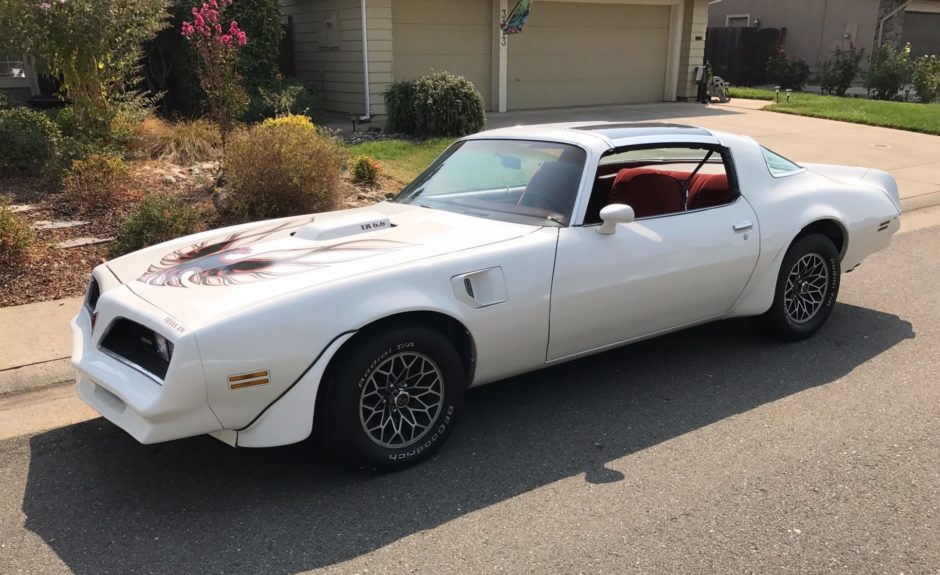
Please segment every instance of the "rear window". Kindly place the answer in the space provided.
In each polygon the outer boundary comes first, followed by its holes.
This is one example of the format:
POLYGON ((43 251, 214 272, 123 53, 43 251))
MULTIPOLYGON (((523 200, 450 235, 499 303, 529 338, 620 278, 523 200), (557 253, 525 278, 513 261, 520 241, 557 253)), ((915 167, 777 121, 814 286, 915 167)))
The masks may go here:
POLYGON ((788 175, 802 170, 801 166, 766 148, 762 147, 761 149, 769 170, 772 175, 776 177, 788 175))

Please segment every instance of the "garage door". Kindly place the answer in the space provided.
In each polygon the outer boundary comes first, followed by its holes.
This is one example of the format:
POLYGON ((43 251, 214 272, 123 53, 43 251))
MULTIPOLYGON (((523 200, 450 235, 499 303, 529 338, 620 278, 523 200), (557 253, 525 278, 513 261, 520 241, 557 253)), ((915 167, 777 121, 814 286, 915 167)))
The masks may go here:
POLYGON ((491 91, 491 60, 494 24, 491 0, 399 0, 392 3, 393 27, 393 75, 396 80, 410 79, 436 71, 445 71, 464 76, 473 83, 489 106, 491 91))
POLYGON ((669 32, 670 8, 666 6, 639 6, 633 5, 539 2, 533 4, 531 15, 523 32, 509 37, 508 109, 518 109, 663 101, 669 32))

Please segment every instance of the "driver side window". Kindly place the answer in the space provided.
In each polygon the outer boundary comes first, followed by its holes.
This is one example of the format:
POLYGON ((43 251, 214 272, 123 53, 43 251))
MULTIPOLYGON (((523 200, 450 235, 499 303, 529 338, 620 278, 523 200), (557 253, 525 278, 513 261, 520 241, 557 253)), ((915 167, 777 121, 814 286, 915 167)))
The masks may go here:
POLYGON ((636 219, 673 215, 725 205, 734 201, 738 196, 729 165, 727 151, 718 147, 689 145, 646 147, 614 150, 603 157, 599 165, 585 219, 585 225, 601 223, 600 210, 609 204, 625 204, 633 207, 636 219))

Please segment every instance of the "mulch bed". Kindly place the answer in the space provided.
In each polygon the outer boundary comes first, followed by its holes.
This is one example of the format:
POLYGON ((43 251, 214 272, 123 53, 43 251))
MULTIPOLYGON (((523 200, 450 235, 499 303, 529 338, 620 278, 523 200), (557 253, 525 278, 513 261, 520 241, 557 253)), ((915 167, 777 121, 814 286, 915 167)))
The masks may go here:
MULTIPOLYGON (((131 191, 119 206, 105 212, 81 213, 66 204, 53 185, 39 178, 21 177, 0 177, 0 194, 11 196, 13 205, 32 205, 36 208, 17 214, 30 224, 40 221, 71 220, 88 221, 86 225, 52 230, 35 230, 36 240, 28 263, 20 269, 0 269, 0 307, 12 306, 83 295, 93 268, 108 259, 109 243, 69 248, 55 248, 53 244, 80 237, 112 238, 117 235, 122 221, 136 206, 144 192, 158 192, 180 197, 200 208, 205 217, 196 231, 221 227, 212 195, 212 178, 203 172, 179 178, 180 168, 158 161, 131 161, 131 191)), ((345 208, 372 204, 395 190, 358 188, 344 181, 345 208)))

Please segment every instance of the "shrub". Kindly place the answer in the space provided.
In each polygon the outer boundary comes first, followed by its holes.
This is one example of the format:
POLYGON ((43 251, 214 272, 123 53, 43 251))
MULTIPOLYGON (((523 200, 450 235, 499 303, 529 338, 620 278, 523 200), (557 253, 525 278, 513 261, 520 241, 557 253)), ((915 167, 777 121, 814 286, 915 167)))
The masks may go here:
POLYGON ((280 45, 284 32, 281 21, 281 5, 279 0, 238 0, 231 5, 230 16, 236 20, 241 28, 252 41, 242 49, 239 58, 239 69, 245 80, 251 93, 256 95, 261 87, 278 89, 280 45))
POLYGON ((34 234, 30 227, 10 209, 10 199, 5 196, 0 196, 0 267, 7 268, 16 268, 23 264, 28 258, 34 239, 34 234))
POLYGON ((337 207, 340 199, 341 150, 334 140, 318 131, 296 123, 285 122, 279 123, 273 122, 266 125, 258 125, 236 134, 226 154, 227 178, 230 183, 229 204, 228 208, 234 216, 245 219, 262 219, 329 210, 337 207))
POLYGON ((63 191, 67 201, 85 211, 95 211, 116 206, 127 191, 128 171, 120 156, 96 153, 83 160, 75 160, 63 178, 63 191))
POLYGON ((918 95, 919 101, 926 103, 932 102, 940 99, 940 57, 933 55, 926 55, 918 58, 913 62, 911 80, 914 88, 918 95))
POLYGON ((122 148, 126 146, 134 135, 137 127, 148 117, 152 115, 156 105, 157 99, 145 95, 134 91, 120 96, 115 105, 107 134, 105 139, 111 144, 122 148))
POLYGON ((777 51, 768 59, 766 66, 766 70, 769 80, 784 89, 790 89, 798 91, 802 90, 805 86, 809 76, 809 67, 801 58, 791 59, 787 56, 783 47, 778 45, 777 51))
POLYGON ((12 107, 12 103, 8 97, 4 94, 0 92, 0 110, 7 109, 12 107))
POLYGON ((160 159, 182 165, 190 165, 197 162, 218 159, 221 142, 219 132, 213 124, 205 120, 183 121, 171 124, 155 116, 149 116, 136 126, 129 142, 129 148, 137 154, 150 159, 160 159))
POLYGON ((412 134, 415 130, 414 104, 415 82, 411 80, 393 82, 384 94, 387 116, 386 130, 391 133, 399 133, 412 134))
POLYGON ((864 49, 856 50, 854 44, 850 44, 849 50, 838 48, 834 51, 832 58, 821 63, 819 72, 822 92, 838 96, 844 96, 847 90, 860 71, 860 63, 864 54, 864 49))
POLYGON ((390 131, 397 131, 424 137, 439 136, 458 137, 479 131, 485 126, 485 107, 482 97, 472 84, 464 78, 445 72, 440 72, 418 78, 412 82, 395 82, 385 94, 390 131))
POLYGON ((54 122, 44 114, 22 107, 0 110, 0 173, 9 173, 24 172, 36 175, 47 173, 54 165, 61 143, 61 135, 54 122))
POLYGON ((308 116, 292 114, 275 118, 268 118, 261 124, 264 126, 272 126, 291 125, 310 130, 314 130, 315 127, 312 121, 308 116))
POLYGON ((382 170, 381 164, 369 156, 362 155, 355 158, 352 163, 352 168, 353 182, 373 186, 377 181, 377 179, 382 170))
POLYGON ((894 100, 903 86, 911 80, 910 44, 899 50, 888 43, 874 49, 871 56, 869 69, 866 75, 865 87, 868 92, 869 96, 881 100, 894 100))
POLYGON ((271 87, 258 86, 258 92, 259 96, 253 100, 246 118, 250 120, 260 120, 266 118, 297 114, 313 117, 318 117, 322 110, 322 106, 316 94, 305 85, 294 81, 279 79, 271 87))
POLYGON ((180 199, 161 194, 151 194, 144 198, 136 210, 122 222, 117 238, 110 248, 110 257, 116 257, 146 247, 192 233, 201 216, 197 210, 180 199))
POLYGON ((22 1, 0 2, 0 25, 9 48, 15 47, 41 59, 49 75, 61 80, 62 90, 74 104, 81 125, 98 129, 106 127, 111 117, 112 96, 121 90, 137 69, 143 43, 151 39, 165 25, 167 0, 70 0, 64 1, 32 2, 22 1))

